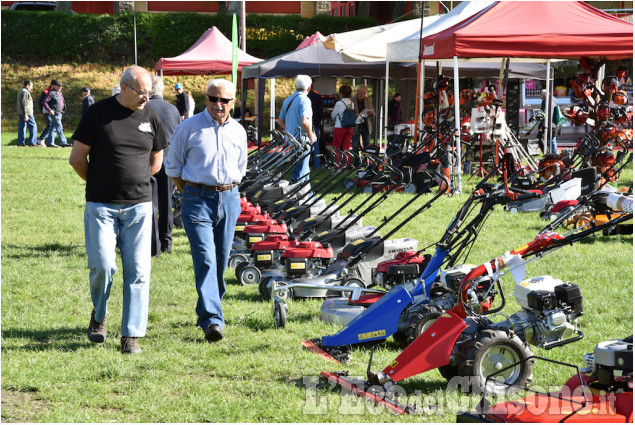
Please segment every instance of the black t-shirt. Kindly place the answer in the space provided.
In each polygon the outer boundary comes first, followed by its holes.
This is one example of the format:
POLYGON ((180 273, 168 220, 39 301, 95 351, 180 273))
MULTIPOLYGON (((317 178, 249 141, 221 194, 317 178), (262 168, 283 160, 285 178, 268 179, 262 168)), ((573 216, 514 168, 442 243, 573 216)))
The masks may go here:
POLYGON ((162 125, 156 113, 147 107, 138 111, 134 111, 120 104, 114 96, 95 103, 82 118, 72 138, 91 147, 88 158, 89 162, 86 189, 86 202, 134 204, 152 201, 150 179, 150 162, 151 152, 163 150, 168 145, 162 125))

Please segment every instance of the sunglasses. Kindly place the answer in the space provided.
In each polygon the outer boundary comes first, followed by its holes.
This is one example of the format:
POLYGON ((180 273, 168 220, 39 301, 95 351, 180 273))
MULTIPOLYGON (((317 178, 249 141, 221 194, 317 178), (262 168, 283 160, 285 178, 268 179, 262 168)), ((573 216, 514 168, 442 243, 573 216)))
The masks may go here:
POLYGON ((223 104, 227 104, 234 99, 232 98, 224 98, 208 95, 207 96, 211 103, 215 103, 219 101, 223 104))

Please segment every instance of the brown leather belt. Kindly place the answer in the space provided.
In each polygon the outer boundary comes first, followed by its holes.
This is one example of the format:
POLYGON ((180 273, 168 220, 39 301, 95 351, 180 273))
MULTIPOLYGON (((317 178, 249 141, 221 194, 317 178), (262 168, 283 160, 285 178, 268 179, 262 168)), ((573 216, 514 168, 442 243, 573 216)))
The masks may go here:
POLYGON ((238 185, 236 184, 238 183, 233 183, 225 185, 207 185, 186 181, 185 182, 185 186, 189 186, 206 190, 210 190, 219 192, 231 190, 238 185))

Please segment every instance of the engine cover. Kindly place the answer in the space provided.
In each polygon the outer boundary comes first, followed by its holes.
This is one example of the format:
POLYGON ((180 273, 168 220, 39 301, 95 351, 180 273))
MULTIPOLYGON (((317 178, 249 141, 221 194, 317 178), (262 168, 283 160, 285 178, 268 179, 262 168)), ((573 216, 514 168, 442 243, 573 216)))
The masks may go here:
POLYGON ((519 304, 523 309, 532 310, 534 309, 529 300, 531 293, 537 291, 548 291, 552 293, 555 291, 555 287, 563 284, 563 282, 548 275, 537 277, 531 279, 527 279, 515 285, 513 294, 519 304))

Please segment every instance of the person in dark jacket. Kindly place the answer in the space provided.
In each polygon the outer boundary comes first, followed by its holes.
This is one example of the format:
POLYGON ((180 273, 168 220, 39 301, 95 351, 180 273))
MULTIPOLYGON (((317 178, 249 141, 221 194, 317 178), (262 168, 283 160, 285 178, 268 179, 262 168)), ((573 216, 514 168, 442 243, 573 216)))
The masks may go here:
POLYGON ((394 125, 399 124, 402 122, 401 108, 400 103, 402 99, 400 93, 396 92, 393 97, 393 98, 388 104, 388 120, 389 128, 394 128, 394 125))
POLYGON ((319 154, 326 151, 326 145, 322 146, 321 137, 321 123, 323 111, 322 97, 312 86, 307 96, 311 101, 312 110, 313 114, 312 121, 314 132, 318 141, 314 144, 313 157, 313 167, 315 168, 319 166, 319 154))
POLYGON ((52 119, 50 131, 46 141, 46 146, 55 148, 60 147, 66 147, 70 146, 63 132, 62 117, 66 112, 66 106, 63 94, 62 93, 62 83, 58 80, 53 80, 51 83, 51 89, 44 101, 44 107, 45 113, 48 113, 52 119), (59 146, 55 144, 56 135, 59 135, 60 140, 60 144, 59 146))
MULTIPOLYGON (((153 218, 152 243, 151 256, 159 256, 161 252, 166 253, 171 253, 172 241, 173 220, 172 195, 174 186, 171 178, 166 175, 164 164, 161 168, 151 179, 153 194, 153 218)), ((162 79, 156 75, 152 77, 152 89, 147 106, 155 112, 159 117, 162 123, 166 138, 168 142, 168 147, 164 149, 164 157, 168 157, 169 143, 175 128, 180 122, 180 117, 179 112, 176 107, 163 99, 164 89, 164 85, 162 79)))
POLYGON ((81 91, 81 94, 83 99, 82 104, 81 117, 83 117, 85 113, 89 106, 95 103, 94 99, 91 95, 91 90, 87 87, 83 87, 81 91))
POLYGON ((183 87, 181 83, 177 83, 174 87, 176 94, 176 107, 179 113, 181 121, 185 119, 187 115, 187 104, 186 95, 184 92, 183 87))

